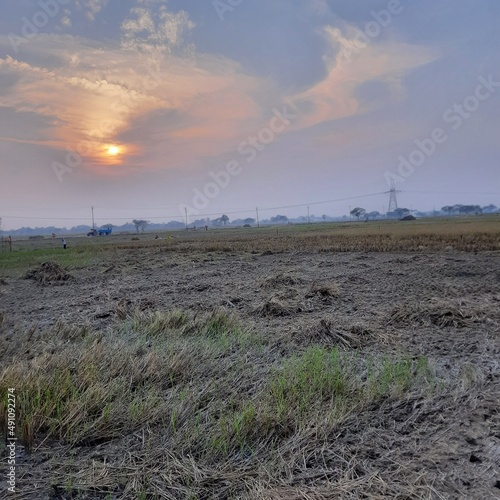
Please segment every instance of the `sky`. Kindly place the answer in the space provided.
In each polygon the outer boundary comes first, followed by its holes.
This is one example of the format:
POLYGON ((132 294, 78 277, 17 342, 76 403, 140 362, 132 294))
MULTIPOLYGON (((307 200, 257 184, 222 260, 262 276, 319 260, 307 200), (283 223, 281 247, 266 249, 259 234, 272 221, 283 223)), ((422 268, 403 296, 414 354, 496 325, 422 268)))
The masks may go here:
POLYGON ((448 204, 500 204, 499 142, 500 76, 500 1, 488 0, 3 0, 0 9, 0 213, 4 230, 27 226, 72 226, 90 223, 91 206, 95 206, 96 222, 122 224, 137 217, 157 222, 218 217, 225 212, 232 219, 255 216, 256 206, 263 218, 281 213, 293 217, 307 213, 307 204, 313 214, 344 215, 357 206, 382 212, 388 208, 391 181, 397 187, 399 206, 428 211, 448 204))

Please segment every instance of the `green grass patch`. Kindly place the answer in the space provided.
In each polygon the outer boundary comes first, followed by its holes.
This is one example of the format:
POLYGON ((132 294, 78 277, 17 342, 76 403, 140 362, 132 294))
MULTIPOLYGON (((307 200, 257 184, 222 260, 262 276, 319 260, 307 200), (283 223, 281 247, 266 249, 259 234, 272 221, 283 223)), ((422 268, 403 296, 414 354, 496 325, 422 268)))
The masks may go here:
POLYGON ((270 382, 269 389, 270 412, 285 426, 292 424, 295 428, 306 425, 317 416, 327 413, 335 420, 340 419, 354 411, 365 407, 369 404, 382 399, 394 397, 402 397, 413 391, 429 390, 436 386, 435 377, 426 359, 420 358, 413 360, 409 358, 395 359, 386 358, 364 360, 353 354, 335 349, 330 350, 312 346, 300 355, 287 360, 281 370, 275 372, 270 382))

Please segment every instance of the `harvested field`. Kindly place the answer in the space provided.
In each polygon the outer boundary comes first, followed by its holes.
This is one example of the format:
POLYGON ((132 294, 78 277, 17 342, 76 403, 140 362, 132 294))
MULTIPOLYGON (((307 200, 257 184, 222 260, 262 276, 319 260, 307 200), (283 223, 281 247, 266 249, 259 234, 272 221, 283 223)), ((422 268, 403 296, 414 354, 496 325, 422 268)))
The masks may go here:
POLYGON ((442 234, 410 236, 387 238, 388 246, 375 251, 371 238, 354 234, 338 239, 333 235, 292 229, 262 238, 250 230, 240 239, 230 232, 177 235, 170 240, 137 242, 70 240, 67 253, 46 247, 35 259, 28 248, 0 256, 0 399, 0 419, 5 433, 7 389, 16 388, 16 410, 18 498, 29 499, 146 499, 150 498, 345 499, 491 499, 500 498, 500 273, 499 232, 489 228, 486 236, 468 239, 446 226, 442 234), (23 279, 29 269, 37 269, 33 279, 23 279), (41 266, 50 260, 59 266, 41 266))

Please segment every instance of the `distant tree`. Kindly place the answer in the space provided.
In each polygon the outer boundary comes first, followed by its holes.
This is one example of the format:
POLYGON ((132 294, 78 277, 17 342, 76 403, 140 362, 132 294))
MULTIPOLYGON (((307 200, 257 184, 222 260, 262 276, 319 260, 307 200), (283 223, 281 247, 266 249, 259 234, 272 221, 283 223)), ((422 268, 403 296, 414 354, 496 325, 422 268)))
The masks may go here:
POLYGON ((443 206, 441 209, 441 211, 449 215, 453 214, 454 208, 455 207, 451 206, 446 205, 448 206, 443 206))
POLYGON ((270 221, 273 223, 284 223, 288 221, 288 217, 284 215, 276 215, 278 216, 271 217, 270 221))
POLYGON ((477 214, 482 213, 482 208, 478 205, 461 205, 459 211, 460 214, 477 214))
POLYGON ((381 216, 380 212, 376 211, 373 211, 366 214, 366 220, 372 219, 376 219, 381 216))
POLYGON ((350 212, 351 215, 357 217, 357 218, 359 222, 360 217, 364 215, 366 212, 365 208, 357 207, 353 209, 350 212))
POLYGON ((256 219, 251 218, 247 218, 243 220, 243 223, 246 224, 255 224, 256 220, 256 219))
POLYGON ((398 219, 400 219, 410 214, 410 210, 406 208, 397 208, 397 209, 393 211, 393 212, 398 219))
POLYGON ((219 226, 226 225, 229 220, 229 217, 225 214, 220 217, 216 219, 215 219, 211 222, 213 226, 219 226))
POLYGON ((495 213, 498 209, 496 206, 491 203, 482 208, 484 214, 491 214, 495 213))
POLYGON ((482 207, 482 212, 485 213, 494 213, 499 209, 493 204, 489 204, 489 205, 482 207))
POLYGON ((136 229, 136 231, 138 234, 141 229, 143 233, 150 222, 145 220, 142 220, 136 219, 132 221, 136 229))
POLYGON ((193 226, 198 227, 203 227, 209 222, 208 219, 201 218, 203 219, 198 219, 193 222, 193 226))

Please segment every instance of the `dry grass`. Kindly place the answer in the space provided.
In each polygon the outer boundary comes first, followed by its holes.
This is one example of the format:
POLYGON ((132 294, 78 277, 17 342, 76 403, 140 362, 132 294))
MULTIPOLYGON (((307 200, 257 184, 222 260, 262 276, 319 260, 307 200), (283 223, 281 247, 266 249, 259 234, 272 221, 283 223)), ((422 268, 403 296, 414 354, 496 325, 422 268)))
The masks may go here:
POLYGON ((304 279, 291 272, 287 272, 283 273, 280 273, 276 275, 267 277, 262 283, 262 287, 266 289, 275 289, 283 287, 291 287, 302 284, 304 281, 304 279))
MULTIPOLYGON (((41 467, 44 477, 36 480, 60 497, 87 495, 91 498, 109 495, 119 498, 241 498, 295 491, 305 493, 323 474, 336 492, 345 488, 362 491, 374 484, 377 476, 354 461, 339 465, 341 474, 327 468, 317 472, 295 472, 293 482, 288 480, 290 463, 298 463, 316 446, 315 455, 329 442, 332 429, 350 424, 350 414, 366 411, 372 404, 394 398, 421 397, 435 390, 434 375, 426 360, 378 358, 365 361, 349 353, 313 346, 294 356, 278 355, 264 339, 241 324, 236 318, 222 308, 208 314, 196 315, 183 311, 137 311, 121 321, 107 334, 96 332, 87 326, 67 325, 60 321, 53 328, 39 332, 19 332, 6 355, 0 379, 0 421, 4 424, 7 387, 16 387, 19 438, 34 454, 41 445, 57 451, 59 466, 46 469, 53 460, 41 467), (24 355, 27 346, 32 346, 29 358, 24 355), (348 477, 354 470, 358 470, 358 478, 348 477), (99 458, 103 453, 107 458, 104 462, 99 458)), ((355 333, 342 341, 355 344, 355 333)), ((315 485, 316 496, 323 490, 315 485)))
POLYGON ((313 282, 308 293, 306 294, 306 298, 310 298, 317 297, 324 299, 331 298, 338 298, 340 295, 340 288, 335 284, 322 284, 317 282, 313 282))
POLYGON ((43 285, 59 282, 65 282, 74 279, 72 275, 62 268, 58 263, 54 262, 48 261, 35 268, 30 270, 25 275, 23 278, 33 280, 43 285))
POLYGON ((0 272, 12 273, 15 268, 25 271, 27 267, 50 260, 69 268, 89 266, 104 262, 114 263, 117 253, 151 251, 158 253, 182 253, 217 252, 223 253, 248 252, 272 258, 276 253, 291 252, 421 252, 450 251, 467 252, 500 251, 500 227, 497 216, 484 217, 444 219, 424 219, 409 223, 386 221, 366 223, 346 223, 299 225, 285 226, 277 229, 268 227, 245 230, 229 228, 202 232, 173 232, 162 240, 155 240, 153 235, 146 234, 137 241, 129 241, 129 236, 119 235, 108 238, 95 238, 91 240, 78 238, 72 239, 69 251, 54 249, 51 240, 35 242, 15 241, 15 250, 30 250, 34 248, 40 251, 35 255, 31 252, 19 251, 0 254, 0 272))
POLYGON ((255 309, 255 313, 261 316, 287 316, 292 314, 296 311, 296 307, 283 301, 277 296, 273 296, 263 302, 255 309))
POLYGON ((404 303, 395 307, 391 313, 387 323, 390 325, 433 325, 440 328, 462 328, 474 326, 488 321, 493 322, 497 321, 499 317, 498 308, 493 304, 473 304, 465 300, 434 299, 427 302, 413 302, 409 304, 404 303))
POLYGON ((317 324, 303 330, 301 330, 294 335, 293 340, 300 345, 311 346, 309 345, 339 346, 346 349, 354 349, 375 342, 380 343, 382 339, 380 334, 361 324, 347 325, 341 323, 336 325, 332 320, 322 318, 317 324))

